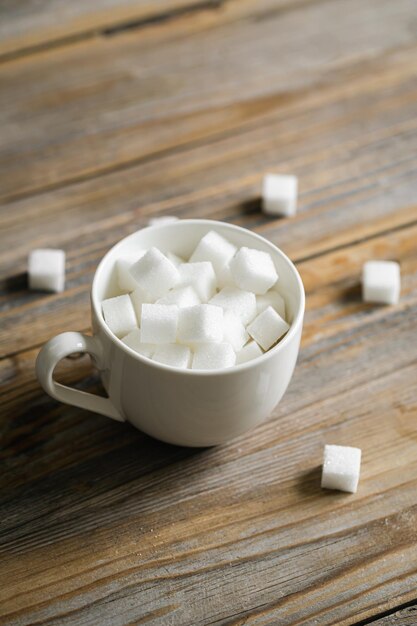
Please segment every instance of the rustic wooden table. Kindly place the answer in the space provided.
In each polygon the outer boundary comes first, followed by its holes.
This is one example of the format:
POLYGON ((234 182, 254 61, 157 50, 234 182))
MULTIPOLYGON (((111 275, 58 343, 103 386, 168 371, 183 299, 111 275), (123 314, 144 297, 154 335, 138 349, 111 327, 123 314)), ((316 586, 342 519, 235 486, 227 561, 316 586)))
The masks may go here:
MULTIPOLYGON (((9 626, 270 624, 417 625, 417 426, 416 355, 417 249, 417 0, 188 0, 6 1, 0 4, 0 101, 1 299, 1 361, 0 622, 9 626), (115 241, 143 226, 152 214, 221 219, 246 226, 274 241, 295 260, 306 285, 307 309, 300 360, 286 396, 267 423, 226 446, 200 450, 177 448, 151 439, 126 425, 57 403, 42 392, 33 373, 39 346, 59 331, 89 328, 89 288, 98 260, 115 241), (357 495, 321 491, 319 481, 324 442, 360 446, 363 451, 362 477, 357 495), (361 302, 359 281, 363 261, 374 258, 395 259, 401 263, 402 293, 399 305, 379 308, 361 302), (67 288, 61 295, 28 292, 25 273, 27 254, 33 247, 63 247, 67 254, 67 288), (263 174, 269 170, 296 173, 300 181, 299 213, 292 219, 270 219, 260 213, 259 191, 263 174)), ((57 378, 82 389, 100 389, 88 360, 72 358, 60 364, 57 378)))

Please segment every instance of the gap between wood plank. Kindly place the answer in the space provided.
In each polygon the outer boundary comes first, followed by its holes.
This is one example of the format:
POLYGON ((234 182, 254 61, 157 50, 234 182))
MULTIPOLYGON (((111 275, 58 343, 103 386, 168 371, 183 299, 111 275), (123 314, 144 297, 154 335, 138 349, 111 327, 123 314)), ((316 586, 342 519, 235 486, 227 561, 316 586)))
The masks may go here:
POLYGON ((352 626, 366 626, 375 622, 383 618, 388 617, 396 613, 408 608, 416 606, 417 609, 417 597, 416 599, 406 602, 383 612, 375 614, 371 617, 352 623, 352 626))

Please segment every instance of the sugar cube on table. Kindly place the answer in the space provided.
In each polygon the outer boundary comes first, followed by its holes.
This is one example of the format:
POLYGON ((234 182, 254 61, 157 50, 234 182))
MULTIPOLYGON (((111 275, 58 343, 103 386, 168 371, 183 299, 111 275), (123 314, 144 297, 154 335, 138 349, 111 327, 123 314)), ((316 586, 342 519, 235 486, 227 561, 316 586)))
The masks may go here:
POLYGON ((256 299, 257 314, 258 314, 265 310, 268 306, 272 306, 283 319, 286 319, 286 315, 285 302, 282 296, 277 292, 273 290, 269 290, 266 294, 257 296, 256 299))
POLYGON ((224 335, 223 339, 225 343, 230 343, 235 352, 239 352, 249 339, 249 335, 246 330, 240 318, 230 311, 225 311, 223 320, 224 322, 224 335))
POLYGON ((296 213, 297 203, 297 197, 298 181, 296 176, 290 175, 281 175, 269 173, 263 178, 262 199, 262 208, 265 213, 275 215, 292 216, 296 213))
POLYGON ((156 299, 163 296, 178 283, 180 277, 178 269, 174 265, 159 249, 152 247, 135 263, 130 267, 129 272, 137 284, 144 292, 148 293, 156 299))
POLYGON ((192 364, 192 369, 211 370, 232 367, 236 361, 236 355, 231 345, 227 343, 214 343, 210 344, 205 344, 197 347, 194 353, 192 364))
POLYGON ((245 345, 236 355, 236 364, 240 364, 254 359, 262 355, 264 353, 260 347, 256 342, 252 340, 245 345))
POLYGON ((190 258, 189 261, 194 262, 208 261, 212 263, 216 276, 223 271, 225 267, 233 257, 237 250, 236 246, 215 231, 210 231, 200 240, 190 258))
POLYGON ((357 491, 360 472, 361 456, 361 449, 353 447, 334 445, 325 445, 323 462, 321 488, 334 489, 354 493, 357 491))
POLYGON ((400 288, 400 267, 397 262, 389 261, 375 261, 367 261, 363 266, 362 285, 363 299, 367 302, 390 304, 395 304, 399 302, 400 288))
POLYGON ((233 287, 227 286, 210 299, 210 304, 222 307, 225 310, 229 310, 240 318, 243 324, 246 324, 252 320, 256 315, 256 298, 253 293, 233 287))
POLYGON ((195 290, 203 303, 207 303, 214 294, 216 290, 217 282, 216 276, 211 262, 184 263, 178 268, 179 276, 179 281, 177 287, 188 286, 192 286, 195 290))
POLYGON ((178 314, 179 310, 177 306, 171 305, 151 304, 145 303, 142 305, 141 320, 141 341, 144 343, 161 344, 170 343, 175 343, 177 335, 178 321, 178 314))
POLYGON ((166 296, 157 300, 155 304, 170 304, 175 305, 181 308, 192 306, 202 303, 194 288, 190 286, 185 286, 187 287, 175 288, 168 292, 166 296))
POLYGON ((154 361, 175 367, 185 369, 190 366, 191 358, 191 351, 187 346, 176 344, 167 344, 158 346, 153 356, 154 361))
POLYGON ((139 326, 141 322, 141 318, 142 306, 145 303, 154 303, 154 298, 147 293, 143 291, 140 287, 136 286, 136 289, 130 293, 130 297, 137 317, 138 324, 139 326))
POLYGON ((266 351, 283 336, 288 331, 290 327, 286 321, 269 305, 265 310, 260 313, 251 323, 247 328, 247 330, 251 337, 266 351))
POLYGON ((230 264, 231 273, 236 285, 240 288, 260 295, 264 294, 275 284, 278 279, 278 275, 271 257, 267 252, 262 251, 245 247, 241 247, 233 258, 230 264))
POLYGON ((158 216, 151 218, 147 221, 149 226, 162 225, 172 223, 178 221, 179 218, 175 216, 170 216, 164 215, 166 216, 158 216))
POLYGON ((202 304, 194 306, 179 309, 178 334, 178 341, 184 344, 193 345, 203 343, 222 342, 223 338, 223 309, 219 307, 208 304, 202 304))
POLYGON ((107 299, 102 302, 102 309, 105 322, 113 333, 119 338, 123 337, 132 330, 137 327, 137 321, 135 311, 131 300, 128 294, 123 295, 107 299))
POLYGON ((139 328, 135 328, 122 339, 123 344, 124 343, 135 351, 144 356, 150 358, 152 357, 155 351, 156 347, 154 344, 142 343, 141 338, 141 332, 139 328))
POLYGON ((53 292, 61 292, 64 290, 65 278, 65 251, 58 249, 35 249, 29 254, 28 265, 29 288, 33 290, 39 290, 53 292))

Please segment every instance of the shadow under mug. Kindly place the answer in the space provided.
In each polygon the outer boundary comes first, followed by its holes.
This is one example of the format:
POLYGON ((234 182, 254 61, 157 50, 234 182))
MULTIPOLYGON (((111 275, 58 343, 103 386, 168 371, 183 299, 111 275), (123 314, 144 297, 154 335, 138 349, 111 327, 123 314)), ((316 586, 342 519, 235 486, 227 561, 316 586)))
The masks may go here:
POLYGON ((305 303, 304 288, 298 272, 292 262, 275 246, 262 237, 241 227, 217 221, 193 219, 148 227, 136 232, 120 241, 104 256, 95 273, 91 291, 92 337, 76 332, 66 332, 54 337, 41 349, 36 362, 37 377, 46 392, 59 401, 98 413, 119 421, 128 421, 142 431, 156 438, 172 444, 200 447, 224 443, 254 427, 267 418, 285 393, 294 369, 300 345, 305 303), (133 351, 114 335, 104 323, 100 301, 119 294, 115 263, 118 258, 131 258, 136 252, 154 246, 186 258, 190 255, 200 239, 211 230, 215 230, 239 247, 246 246, 265 251, 271 255, 279 276, 279 289, 285 297, 289 331, 279 343, 263 355, 251 361, 226 369, 207 371, 183 370, 155 362, 133 351), (53 379, 53 371, 59 360, 75 352, 88 352, 100 373, 108 398, 101 397, 56 383, 53 379))

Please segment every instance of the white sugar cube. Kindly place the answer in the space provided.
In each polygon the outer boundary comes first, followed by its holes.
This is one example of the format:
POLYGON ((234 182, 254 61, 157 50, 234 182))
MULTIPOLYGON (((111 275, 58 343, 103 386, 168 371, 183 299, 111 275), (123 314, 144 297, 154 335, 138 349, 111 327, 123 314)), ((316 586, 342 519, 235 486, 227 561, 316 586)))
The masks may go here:
POLYGON ((221 270, 217 272, 216 277, 217 275, 217 285, 219 289, 221 289, 226 286, 235 287, 234 280, 230 268, 230 264, 228 263, 221 270))
POLYGON ((170 260, 161 252, 157 248, 153 247, 148 250, 145 255, 132 265, 129 271, 131 275, 141 289, 155 298, 161 297, 167 293, 169 289, 173 288, 180 278, 178 270, 170 260))
POLYGON ((162 344, 169 343, 175 343, 177 334, 178 320, 178 307, 173 305, 149 304, 145 302, 142 306, 141 321, 141 341, 144 343, 162 344))
POLYGON ((363 265, 362 287, 363 297, 364 301, 369 302, 389 304, 395 304, 399 302, 400 288, 400 267, 397 262, 389 261, 368 261, 363 265))
POLYGON ((272 306, 283 319, 287 318, 286 317, 285 302, 282 296, 277 292, 273 290, 269 290, 265 295, 258 295, 256 298, 257 314, 258 314, 265 310, 268 306, 272 306))
POLYGON ((194 306, 201 303, 200 299, 193 287, 189 286, 185 286, 187 287, 176 288, 168 292, 166 296, 157 300, 155 304, 168 304, 175 305, 181 308, 187 307, 194 306))
POLYGON ((224 311, 224 342, 230 343, 235 351, 236 352, 240 351, 250 338, 240 318, 230 311, 224 311))
POLYGON ((175 344, 167 344, 158 346, 153 356, 154 361, 175 367, 185 369, 190 366, 191 356, 191 351, 187 346, 175 344))
POLYGON ((288 331, 290 327, 284 319, 269 305, 263 312, 259 314, 247 328, 247 330, 251 337, 266 351, 283 336, 288 331))
POLYGON ((155 351, 156 347, 154 344, 142 343, 141 338, 141 333, 139 329, 135 327, 127 336, 123 337, 122 342, 140 354, 146 357, 151 358, 155 351))
POLYGON ((228 310, 232 312, 240 318, 243 324, 246 324, 252 320, 256 315, 256 298, 253 293, 233 287, 226 286, 210 300, 210 304, 222 307, 224 310, 228 310))
POLYGON ((29 288, 33 290, 38 290, 54 292, 61 292, 64 290, 65 278, 65 251, 58 249, 36 249, 29 254, 28 265, 29 288))
POLYGON ((321 488, 334 489, 354 493, 357 491, 360 472, 361 456, 361 449, 353 447, 334 445, 325 445, 324 449, 321 488))
POLYGON ((218 277, 222 272, 225 267, 230 261, 237 250, 236 246, 214 231, 210 231, 201 239, 188 261, 195 262, 208 261, 212 263, 215 272, 218 277))
POLYGON ((259 345, 254 341, 250 341, 237 353, 236 358, 236 364, 240 364, 254 359, 262 355, 263 352, 259 345))
POLYGON ((288 175, 266 174, 263 180, 262 199, 262 207, 264 212, 268 214, 288 216, 292 216, 296 213, 297 203, 297 197, 298 181, 296 176, 288 175))
POLYGON ((181 257, 171 252, 167 252, 166 255, 168 259, 172 262, 174 266, 178 268, 181 265, 186 262, 181 258, 181 257))
POLYGON ((130 297, 135 311, 139 326, 141 322, 141 318, 142 306, 145 303, 153 303, 155 299, 147 293, 143 291, 140 287, 136 286, 136 289, 130 293, 130 297))
POLYGON ((207 304, 203 304, 195 306, 179 309, 178 336, 178 341, 184 344, 193 345, 203 343, 222 342, 223 338, 223 309, 219 307, 207 304))
POLYGON ((215 344, 207 344, 197 347, 194 353, 192 365, 192 369, 211 370, 232 367, 236 361, 236 355, 231 345, 227 343, 219 343, 215 344))
POLYGON ((119 258, 116 262, 116 266, 118 285, 121 291, 125 292, 129 292, 134 290, 137 286, 136 282, 131 275, 129 270, 133 263, 137 261, 145 255, 146 250, 138 252, 134 257, 128 258, 119 258))
POLYGON ((120 338, 126 335, 133 329, 137 327, 137 322, 135 313, 130 296, 127 294, 107 299, 102 302, 103 315, 106 323, 110 329, 116 336, 120 338))
POLYGON ((212 297, 215 292, 217 284, 216 276, 212 264, 209 262, 198 262, 194 263, 185 263, 178 268, 179 276, 179 281, 177 287, 190 286, 194 288, 202 302, 205 303, 212 297))
POLYGON ((148 225, 150 226, 163 225, 172 223, 178 221, 179 218, 175 216, 168 216, 164 215, 166 216, 157 216, 149 219, 148 221, 148 225))
POLYGON ((243 290, 250 291, 256 294, 264 294, 275 284, 278 279, 278 275, 271 257, 267 252, 262 251, 245 247, 241 247, 230 263, 231 272, 236 285, 243 290))

